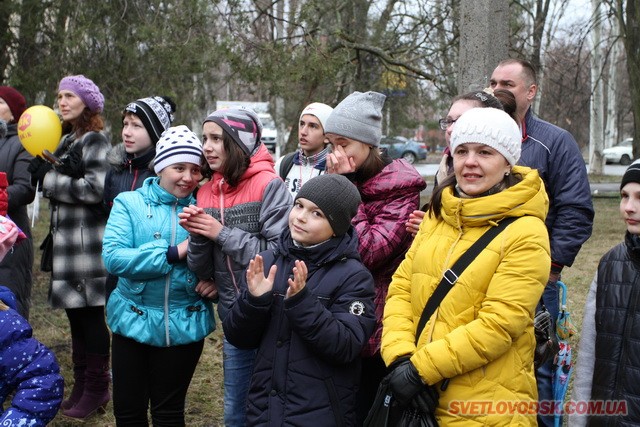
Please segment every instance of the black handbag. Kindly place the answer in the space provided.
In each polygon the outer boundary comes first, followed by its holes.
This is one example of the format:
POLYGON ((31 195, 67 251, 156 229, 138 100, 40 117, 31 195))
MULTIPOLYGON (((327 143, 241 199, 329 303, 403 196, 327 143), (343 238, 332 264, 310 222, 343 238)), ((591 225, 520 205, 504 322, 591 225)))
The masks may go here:
POLYGON ((536 370, 547 361, 555 356, 559 352, 560 348, 557 336, 555 330, 554 323, 550 313, 544 305, 545 304, 540 304, 539 310, 535 312, 534 323, 534 331, 536 340, 536 344, 534 356, 534 367, 536 370))
POLYGON ((53 263, 53 235, 50 231, 41 244, 39 248, 43 251, 42 252, 40 263, 40 267, 41 271, 46 272, 51 272, 53 263))
POLYGON ((363 424, 363 427, 388 427, 392 401, 392 396, 389 384, 389 377, 387 374, 381 381, 371 408, 363 424))
POLYGON ((437 427, 437 422, 433 414, 426 414, 414 408, 411 407, 404 410, 400 419, 396 425, 396 427, 437 427))

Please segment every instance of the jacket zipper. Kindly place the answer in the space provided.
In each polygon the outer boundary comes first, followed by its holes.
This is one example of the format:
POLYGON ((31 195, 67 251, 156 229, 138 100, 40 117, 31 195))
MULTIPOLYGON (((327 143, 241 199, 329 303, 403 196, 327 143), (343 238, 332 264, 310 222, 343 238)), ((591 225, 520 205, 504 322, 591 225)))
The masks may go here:
MULTIPOLYGON (((225 225, 224 214, 224 194, 223 190, 224 178, 219 181, 219 191, 220 217, 220 221, 223 226, 225 225)), ((232 268, 231 261, 229 255, 224 254, 227 268, 230 275, 237 295, 239 294, 239 288, 232 268)))
POLYGON ((133 191, 135 190, 136 182, 137 184, 138 174, 138 169, 135 169, 133 172, 133 179, 132 184, 130 190, 133 191))
MULTIPOLYGON (((169 295, 171 280, 171 271, 166 275, 165 282, 164 308, 165 322, 165 331, 166 345, 169 346, 171 345, 170 337, 169 318, 169 295)), ((171 206, 171 231, 170 244, 171 246, 175 245, 176 231, 176 209, 177 201, 171 206)))

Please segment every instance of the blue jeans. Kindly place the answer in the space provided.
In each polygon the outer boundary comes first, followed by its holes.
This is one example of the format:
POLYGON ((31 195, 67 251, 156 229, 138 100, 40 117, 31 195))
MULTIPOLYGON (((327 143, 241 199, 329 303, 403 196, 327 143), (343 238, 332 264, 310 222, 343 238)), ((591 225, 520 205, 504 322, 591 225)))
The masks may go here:
POLYGON ((225 337, 223 344, 223 365, 224 387, 224 419, 225 427, 246 427, 246 420, 247 396, 249 388, 256 352, 255 350, 242 350, 235 347, 228 342, 225 337))
MULTIPOLYGON (((554 368, 553 363, 553 357, 537 369, 536 376, 539 402, 545 400, 549 401, 553 400, 553 392, 552 377, 554 368)), ((549 282, 545 288, 542 297, 542 301, 551 315, 555 331, 555 324, 559 311, 559 290, 557 284, 553 282, 549 282)), ((548 415, 542 416, 538 415, 538 426, 554 426, 554 415, 548 415)))

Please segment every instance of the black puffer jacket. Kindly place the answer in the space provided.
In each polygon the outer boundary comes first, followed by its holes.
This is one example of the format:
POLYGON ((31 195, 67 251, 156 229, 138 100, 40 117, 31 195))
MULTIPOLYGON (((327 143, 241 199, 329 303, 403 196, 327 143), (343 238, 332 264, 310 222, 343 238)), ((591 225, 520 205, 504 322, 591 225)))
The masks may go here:
POLYGON ((31 184, 31 175, 27 169, 33 157, 24 149, 17 135, 17 124, 9 124, 6 138, 0 139, 0 171, 5 172, 9 185, 7 189, 9 201, 7 216, 19 226, 29 239, 16 246, 13 251, 9 252, 0 264, 0 285, 6 286, 13 291, 17 298, 18 304, 18 312, 24 317, 28 319, 32 284, 32 270, 34 253, 29 219, 26 207, 34 200, 35 189, 31 184))
POLYGON ((589 425, 625 426, 640 425, 640 238, 627 233, 624 242, 611 249, 602 259, 598 268, 598 286, 596 296, 596 309, 595 322, 596 328, 595 365, 591 399, 607 401, 614 400, 626 400, 628 412, 628 416, 617 416, 591 417, 589 425))
POLYGON ((375 324, 373 278, 358 257, 356 232, 352 227, 346 235, 332 239, 314 248, 302 248, 294 246, 288 228, 283 232, 278 248, 263 252, 266 272, 274 264, 278 267, 273 292, 257 298, 244 291, 225 318, 223 324, 225 335, 229 342, 240 348, 258 348, 248 399, 247 425, 294 426, 355 426, 355 396, 360 376, 360 352, 373 331, 375 324), (306 287, 292 298, 284 299, 295 260, 303 260, 309 269, 306 287))
POLYGON ((112 148, 108 154, 108 161, 111 167, 106 176, 104 194, 104 201, 109 211, 113 205, 113 201, 118 194, 124 191, 132 191, 141 187, 145 179, 156 175, 148 166, 155 156, 155 147, 137 158, 125 152, 124 143, 120 143, 112 148))

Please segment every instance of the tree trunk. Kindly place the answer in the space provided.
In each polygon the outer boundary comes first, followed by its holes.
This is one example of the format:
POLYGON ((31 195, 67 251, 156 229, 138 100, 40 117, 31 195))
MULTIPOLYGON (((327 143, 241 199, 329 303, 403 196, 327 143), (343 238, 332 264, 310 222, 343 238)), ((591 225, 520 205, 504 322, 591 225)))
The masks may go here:
POLYGON ((502 60, 508 58, 509 28, 509 0, 461 0, 460 29, 460 49, 458 69, 458 92, 463 93, 476 89, 481 89, 487 86, 487 79, 491 74, 496 65, 502 60))
POLYGON ((634 124, 633 159, 640 157, 640 8, 636 2, 632 0, 627 2, 627 35, 625 41, 627 56, 627 68, 629 74, 634 124))
POLYGON ((617 81, 618 83, 618 70, 620 55, 621 43, 618 37, 620 33, 620 29, 617 20, 613 19, 611 22, 611 31, 610 36, 613 40, 609 56, 607 81, 606 112, 606 116, 604 134, 604 148, 610 147, 617 143, 619 139, 617 114, 618 96, 617 81))
POLYGON ((603 144, 603 103, 602 66, 601 43, 602 39, 601 34, 601 9, 599 0, 591 0, 594 18, 593 23, 593 29, 591 33, 592 45, 593 46, 591 58, 591 82, 592 92, 590 104, 590 110, 591 116, 590 120, 589 171, 590 174, 602 174, 603 168, 604 158, 602 154, 603 144))
POLYGON ((542 42, 548 14, 549 12, 550 0, 536 0, 535 12, 533 18, 532 45, 532 51, 530 61, 534 69, 537 73, 538 87, 536 95, 536 99, 532 107, 535 114, 539 114, 539 111, 543 94, 544 88, 542 84, 544 77, 544 63, 542 55, 542 42))

